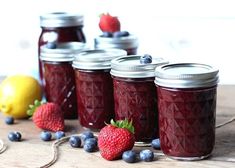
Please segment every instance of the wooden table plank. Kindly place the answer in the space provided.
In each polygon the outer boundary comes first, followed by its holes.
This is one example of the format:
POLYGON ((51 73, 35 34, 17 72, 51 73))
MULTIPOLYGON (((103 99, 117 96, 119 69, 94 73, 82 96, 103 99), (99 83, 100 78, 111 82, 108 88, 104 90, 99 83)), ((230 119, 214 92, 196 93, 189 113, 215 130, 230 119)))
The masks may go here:
MULTIPOLYGON (((107 161, 102 158, 98 152, 92 153, 88 153, 80 149, 71 148, 68 143, 62 144, 59 148, 59 159, 52 167, 56 167, 87 168, 91 167, 102 168, 142 168, 153 167, 164 168, 168 167, 181 168, 195 167, 200 168, 222 168, 220 167, 229 168, 234 167, 235 161, 235 121, 223 127, 216 129, 216 145, 211 157, 207 160, 188 162, 172 160, 163 156, 158 156, 156 160, 152 162, 140 162, 132 164, 128 164, 121 160, 111 161, 107 161)), ((52 151, 51 147, 52 141, 46 142, 41 141, 39 137, 41 130, 35 127, 31 120, 17 120, 15 125, 6 125, 4 122, 4 117, 0 114, 0 137, 7 145, 7 149, 4 153, 0 154, 0 167, 25 168, 39 167, 49 161, 52 156, 52 151), (10 142, 7 138, 8 133, 15 130, 22 133, 23 140, 20 142, 10 142)), ((223 85, 218 87, 217 110, 217 124, 224 122, 233 116, 235 116, 235 104, 234 100, 235 92, 235 85, 223 85)), ((81 132, 83 130, 79 125, 78 120, 66 120, 66 131, 67 135, 81 132)), ((157 153, 161 153, 161 151, 151 149, 157 153)), ((143 148, 136 148, 137 151, 143 148)))

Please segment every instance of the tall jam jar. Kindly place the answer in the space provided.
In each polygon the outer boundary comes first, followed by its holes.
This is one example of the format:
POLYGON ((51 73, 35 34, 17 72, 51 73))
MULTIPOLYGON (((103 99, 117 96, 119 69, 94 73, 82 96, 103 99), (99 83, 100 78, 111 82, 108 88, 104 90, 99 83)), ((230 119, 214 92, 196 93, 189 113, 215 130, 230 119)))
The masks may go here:
POLYGON ((95 38, 95 48, 99 49, 112 48, 117 48, 121 49, 126 50, 128 55, 133 55, 137 54, 138 44, 138 40, 136 36, 134 35, 128 35, 130 36, 120 37, 104 37, 100 36, 95 38))
POLYGON ((120 57, 112 60, 111 67, 111 74, 113 78, 114 95, 115 109, 115 120, 120 120, 125 119, 132 120, 135 130, 135 134, 134 132, 136 142, 144 143, 148 143, 154 138, 158 137, 158 116, 156 100, 156 90, 154 82, 154 71, 156 67, 161 65, 167 63, 163 58, 153 58, 147 63, 141 63, 141 56, 137 55, 130 55, 132 56, 120 57))
MULTIPOLYGON (((79 14, 75 14, 63 12, 56 12, 54 13, 48 13, 40 16, 40 19, 41 33, 39 37, 38 44, 38 54, 40 57, 40 47, 48 42, 50 47, 58 43, 65 42, 86 42, 85 36, 83 30, 83 22, 84 20, 83 15, 79 14)), ((42 73, 41 62, 39 58, 39 67, 40 79, 42 79, 42 73)))
POLYGON ((180 63, 178 64, 169 64, 156 68, 156 74, 155 83, 157 88, 159 117, 160 136, 161 148, 164 154, 172 158, 182 160, 198 160, 203 159, 209 156, 213 149, 215 141, 215 126, 216 104, 216 98, 218 78, 218 69, 215 68, 209 65, 196 63, 180 63))
POLYGON ((76 91, 78 108, 79 120, 82 127, 95 131, 97 131, 106 125, 104 123, 109 123, 114 116, 113 89, 112 78, 110 74, 111 64, 111 60, 117 57, 127 55, 126 51, 118 49, 107 49, 103 50, 88 50, 81 53, 76 56, 74 62, 73 60, 73 65, 75 73, 76 85, 76 91))
POLYGON ((56 48, 52 49, 45 45, 41 46, 41 53, 40 58, 42 62, 43 81, 42 81, 46 99, 49 102, 54 102, 58 104, 61 108, 64 113, 64 119, 72 119, 77 118, 77 107, 75 87, 75 78, 72 63, 75 54, 80 52, 86 48, 84 43, 76 42, 67 42, 58 44, 56 48))

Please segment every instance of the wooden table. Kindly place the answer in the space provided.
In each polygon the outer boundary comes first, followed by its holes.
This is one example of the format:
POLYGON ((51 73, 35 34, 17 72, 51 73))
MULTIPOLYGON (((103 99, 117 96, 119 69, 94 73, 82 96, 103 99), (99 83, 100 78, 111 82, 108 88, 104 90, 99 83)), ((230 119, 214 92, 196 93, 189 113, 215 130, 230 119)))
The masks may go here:
MULTIPOLYGON (((100 156, 99 152, 91 153, 87 153, 81 148, 71 148, 67 142, 63 143, 59 148, 59 157, 57 162, 51 167, 66 168, 94 168, 92 167, 101 168, 146 168, 151 167, 164 168, 168 167, 181 168, 195 167, 196 168, 228 168, 235 167, 235 122, 233 122, 220 128, 216 129, 216 145, 211 157, 206 160, 189 162, 172 160, 163 156, 159 156, 154 162, 140 162, 132 164, 128 164, 121 160, 113 161, 106 161, 100 156)), ((17 120, 15 125, 6 125, 4 122, 4 117, 0 114, 0 137, 7 145, 6 151, 0 155, 0 167, 32 168, 41 166, 48 162, 52 157, 52 150, 51 146, 54 141, 46 142, 41 141, 39 137, 41 130, 35 127, 31 120, 17 120), (20 142, 10 142, 7 137, 8 133, 15 130, 22 133, 23 140, 20 142)), ((218 86, 217 111, 217 124, 222 123, 235 115, 235 86, 228 85, 218 86)), ((77 120, 66 121, 66 131, 67 135, 81 132, 82 130, 77 120)), ((157 153, 161 153, 161 151, 155 150, 153 151, 157 153)))

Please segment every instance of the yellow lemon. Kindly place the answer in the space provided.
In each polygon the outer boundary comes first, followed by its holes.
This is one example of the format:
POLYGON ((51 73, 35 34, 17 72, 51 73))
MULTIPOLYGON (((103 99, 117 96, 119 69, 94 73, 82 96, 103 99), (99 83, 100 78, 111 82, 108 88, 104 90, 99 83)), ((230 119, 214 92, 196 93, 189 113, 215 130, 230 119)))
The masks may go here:
POLYGON ((28 117, 27 113, 26 113, 28 109, 30 104, 33 104, 36 99, 41 101, 42 95, 42 90, 40 85, 36 79, 30 76, 24 75, 12 75, 4 79, 0 85, 0 110, 3 114, 7 116, 11 116, 17 119, 21 119, 26 118, 28 117))

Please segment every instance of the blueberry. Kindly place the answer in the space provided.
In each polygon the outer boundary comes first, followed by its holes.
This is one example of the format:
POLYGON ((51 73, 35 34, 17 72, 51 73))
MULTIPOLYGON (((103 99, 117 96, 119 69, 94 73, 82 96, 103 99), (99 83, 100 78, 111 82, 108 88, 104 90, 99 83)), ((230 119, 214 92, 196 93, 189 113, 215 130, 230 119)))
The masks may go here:
POLYGON ((50 141, 52 136, 51 132, 46 131, 42 131, 44 132, 41 132, 40 137, 43 141, 50 141))
POLYGON ((160 139, 153 139, 151 143, 151 146, 155 149, 160 149, 160 139))
POLYGON ((81 146, 81 138, 78 136, 71 136, 69 140, 70 145, 75 148, 77 148, 81 146))
POLYGON ((81 134, 81 137, 83 141, 84 143, 86 139, 90 138, 94 138, 94 134, 90 131, 86 131, 81 134))
POLYGON ((11 141, 20 141, 21 137, 21 134, 18 132, 10 132, 8 135, 8 139, 11 141))
POLYGON ((97 146, 97 138, 87 138, 84 143, 84 144, 88 143, 92 143, 96 145, 94 146, 97 146))
POLYGON ((117 38, 121 37, 125 37, 130 35, 128 31, 118 31, 113 33, 113 37, 117 38))
POLYGON ((143 150, 140 152, 140 159, 143 161, 148 162, 153 161, 154 157, 154 155, 152 151, 147 149, 143 150))
POLYGON ((113 37, 113 34, 110 32, 102 32, 104 33, 100 36, 103 37, 113 37))
POLYGON ((5 123, 9 125, 13 124, 14 122, 14 118, 12 117, 6 117, 5 119, 5 123))
POLYGON ((47 48, 50 49, 56 49, 57 47, 56 43, 54 42, 48 42, 46 45, 47 48))
POLYGON ((146 54, 140 57, 140 63, 143 64, 147 64, 152 62, 152 56, 148 54, 146 54))
POLYGON ((19 132, 15 132, 15 133, 17 137, 17 141, 20 141, 22 136, 21 137, 21 133, 19 132))
POLYGON ((62 139, 60 138, 65 137, 65 132, 61 131, 57 131, 55 134, 55 138, 58 139, 62 139))
POLYGON ((97 148, 96 142, 95 144, 93 141, 86 141, 89 139, 87 139, 84 144, 83 149, 87 152, 94 152, 97 148))
POLYGON ((127 150, 129 151, 125 151, 122 155, 122 159, 126 162, 128 163, 132 163, 136 162, 137 155, 135 151, 131 150, 127 150))
POLYGON ((94 152, 97 148, 97 138, 87 138, 84 143, 84 146, 83 147, 86 152, 94 152))

